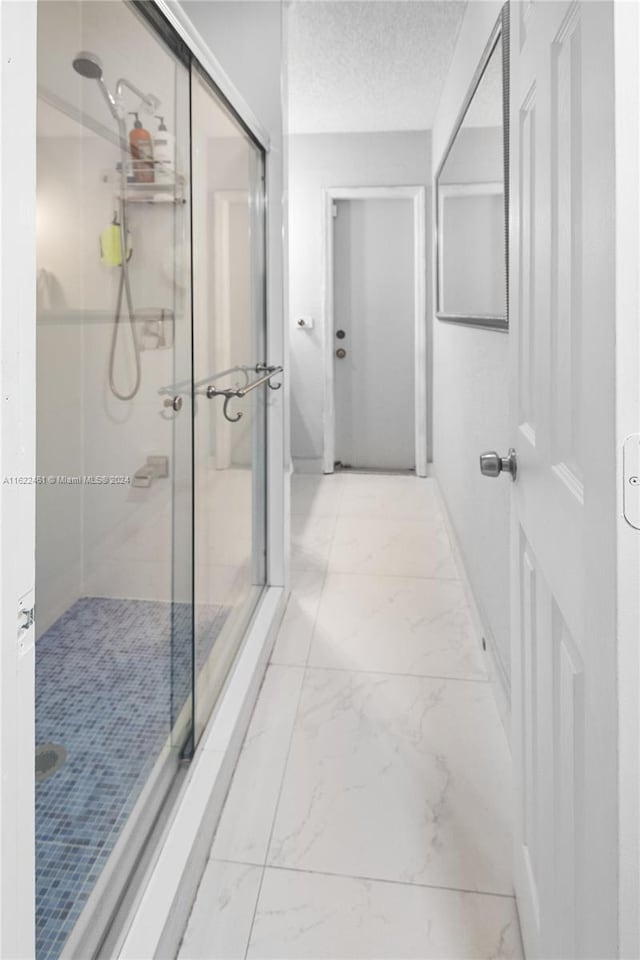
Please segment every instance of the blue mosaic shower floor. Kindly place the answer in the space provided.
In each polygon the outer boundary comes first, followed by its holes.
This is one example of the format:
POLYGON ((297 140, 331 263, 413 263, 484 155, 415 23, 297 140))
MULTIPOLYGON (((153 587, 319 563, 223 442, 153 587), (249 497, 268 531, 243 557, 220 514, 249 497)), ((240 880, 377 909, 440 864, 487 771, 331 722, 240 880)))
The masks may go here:
MULTIPOLYGON (((38 641, 36 661, 36 744, 56 742, 65 746, 68 761, 60 770, 36 786, 36 878, 37 896, 36 939, 38 960, 57 959, 136 802, 190 690, 192 618, 191 605, 126 599, 84 598, 77 601, 38 641)), ((197 673, 205 662, 228 614, 226 607, 198 607, 197 673)))

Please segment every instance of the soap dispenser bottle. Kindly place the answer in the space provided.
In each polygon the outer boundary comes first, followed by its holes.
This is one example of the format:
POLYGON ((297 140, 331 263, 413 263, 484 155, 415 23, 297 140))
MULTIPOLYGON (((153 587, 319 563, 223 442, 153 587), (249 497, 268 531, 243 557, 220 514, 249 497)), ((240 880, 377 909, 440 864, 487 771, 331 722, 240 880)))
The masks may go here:
POLYGON ((158 131, 154 137, 153 146, 154 156, 156 167, 156 181, 166 183, 171 183, 175 182, 176 175, 175 170, 175 137, 168 130, 164 122, 164 117, 156 115, 156 119, 160 121, 158 131))
POLYGON ((135 118, 134 126, 129 135, 133 171, 136 182, 145 183, 154 183, 154 166, 153 143, 151 133, 143 128, 137 112, 130 112, 135 118))

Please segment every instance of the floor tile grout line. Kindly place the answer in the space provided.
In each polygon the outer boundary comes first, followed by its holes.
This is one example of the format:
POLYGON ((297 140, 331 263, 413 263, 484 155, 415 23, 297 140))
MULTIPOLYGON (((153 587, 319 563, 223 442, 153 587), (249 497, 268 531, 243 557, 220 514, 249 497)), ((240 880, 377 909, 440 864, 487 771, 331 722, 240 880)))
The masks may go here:
MULTIPOLYGON (((305 669, 340 673, 361 674, 379 676, 392 678, 397 677, 422 680, 421 679, 451 682, 474 683, 478 683, 484 686, 490 683, 489 677, 459 677, 430 674, 418 674, 399 671, 391 671, 344 667, 336 667, 306 663, 305 669)), ((301 665, 288 665, 292 667, 301 665)))
POLYGON ((515 892, 511 894, 438 884, 431 884, 412 881, 345 873, 341 873, 324 870, 315 870, 268 863, 261 865, 247 861, 218 858, 213 858, 215 862, 225 863, 251 867, 265 871, 270 870, 314 876, 319 876, 337 879, 356 880, 364 882, 386 884, 415 889, 440 890, 455 893, 460 893, 516 901, 515 892))
POLYGON ((266 865, 256 868, 260 870, 260 876, 254 904, 251 922, 247 933, 243 955, 244 960, 246 960, 249 950, 253 933, 253 929, 258 906, 262 890, 266 865))
MULTIPOLYGON (((302 679, 295 709, 288 742, 286 755, 279 786, 278 794, 274 808, 269 835, 265 850, 265 858, 260 879, 259 887, 252 918, 244 956, 246 960, 250 946, 254 928, 264 880, 264 876, 271 849, 274 830, 290 759, 292 746, 295 733, 307 675, 307 662, 309 657, 320 605, 325 588, 327 573, 328 561, 322 573, 322 584, 319 592, 318 605, 315 612, 314 625, 308 647, 306 659, 303 668, 302 679)), ((333 544, 337 522, 337 512, 336 514, 327 557, 327 561, 333 544)))
MULTIPOLYGON (((246 958, 250 947, 263 885, 265 872, 270 853, 274 830, 290 758, 292 745, 294 737, 307 674, 306 664, 302 669, 302 678, 288 740, 287 750, 280 781, 276 802, 274 806, 269 835, 265 849, 265 856, 259 886, 252 917, 244 957, 246 958)), ((324 587, 325 572, 323 576, 323 583, 320 593, 321 597, 324 587)))
POLYGON ((306 572, 326 573, 330 575, 335 575, 361 577, 382 577, 388 579, 400 579, 423 580, 436 582, 459 583, 464 583, 463 579, 459 576, 453 577, 431 576, 426 576, 406 573, 400 574, 393 574, 377 572, 364 572, 353 570, 347 570, 332 568, 327 564, 323 568, 315 567, 300 567, 292 563, 291 571, 306 572))
MULTIPOLYGON (((292 741, 296 725, 297 716, 306 674, 306 664, 281 664, 270 659, 268 667, 277 666, 289 669, 294 668, 302 672, 302 678, 292 722, 284 765, 272 819, 271 826, 265 852, 265 858, 262 864, 254 863, 248 864, 261 870, 260 881, 244 952, 245 958, 249 949, 259 901, 262 888, 262 884, 280 800, 282 789, 287 768, 292 741)), ((324 588, 326 577, 326 567, 321 572, 322 578, 319 592, 318 601, 314 617, 314 628, 320 601, 324 588)), ((245 861, 230 861, 214 857, 210 853, 209 860, 224 862, 236 862, 240 863, 245 861)), ((290 593, 287 606, 294 594, 290 593)), ((284 615, 278 631, 279 632, 284 621, 284 615)), ((278 636, 275 637, 274 650, 277 643, 278 636)), ((308 659, 309 649, 306 654, 308 659)), ((213 850, 213 843, 210 849, 213 850)), ((310 649, 311 639, 309 643, 310 649)))
MULTIPOLYGON (((389 580, 424 580, 432 582, 459 583, 463 583, 462 577, 425 576, 418 574, 396 573, 364 572, 357 570, 340 570, 333 568, 327 567, 327 571, 328 575, 333 576, 380 579, 389 580)), ((306 573, 313 572, 321 572, 317 569, 296 568, 295 566, 291 569, 296 572, 306 573)))

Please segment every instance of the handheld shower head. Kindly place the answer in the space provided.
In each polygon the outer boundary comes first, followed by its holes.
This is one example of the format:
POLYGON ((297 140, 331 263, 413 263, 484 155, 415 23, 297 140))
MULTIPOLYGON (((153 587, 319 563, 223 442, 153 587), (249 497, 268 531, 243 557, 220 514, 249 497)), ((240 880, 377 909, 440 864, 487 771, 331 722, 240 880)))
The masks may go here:
MULTIPOLYGON (((119 143, 121 153, 120 172, 121 189, 119 201, 120 221, 119 229, 121 253, 119 289, 114 317, 108 368, 109 384, 113 395, 122 401, 128 401, 137 395, 141 382, 140 348, 135 330, 135 312, 131 292, 128 268, 127 237, 127 169, 131 156, 121 98, 123 84, 127 85, 138 94, 137 88, 122 80, 118 81, 115 98, 104 81, 102 62, 96 54, 86 51, 80 51, 73 59, 72 64, 75 71, 83 78, 96 81, 111 113, 118 125, 119 143), (123 295, 126 299, 135 361, 135 383, 130 392, 121 393, 115 385, 114 376, 115 357, 121 318, 123 295)), ((147 106, 155 108, 151 112, 157 112, 155 100, 152 104, 150 98, 140 93, 141 97, 147 106)))
POLYGON ((75 71, 81 76, 86 79, 95 80, 98 84, 104 99, 108 106, 112 115, 120 124, 122 120, 118 102, 110 92, 104 80, 102 63, 99 57, 94 53, 87 51, 80 51, 73 59, 72 64, 75 71))
POLYGON ((101 59, 96 55, 87 51, 80 51, 73 60, 73 67, 79 75, 87 79, 101 80, 103 75, 103 69, 101 59))
POLYGON ((114 118, 121 124, 123 117, 121 108, 123 88, 126 87, 141 99, 138 111, 154 115, 158 112, 161 102, 154 94, 150 93, 145 94, 130 81, 125 78, 120 78, 117 83, 115 97, 109 90, 103 78, 103 68, 101 59, 91 51, 80 51, 73 59, 72 64, 75 71, 85 79, 95 80, 100 87, 103 96, 114 118))

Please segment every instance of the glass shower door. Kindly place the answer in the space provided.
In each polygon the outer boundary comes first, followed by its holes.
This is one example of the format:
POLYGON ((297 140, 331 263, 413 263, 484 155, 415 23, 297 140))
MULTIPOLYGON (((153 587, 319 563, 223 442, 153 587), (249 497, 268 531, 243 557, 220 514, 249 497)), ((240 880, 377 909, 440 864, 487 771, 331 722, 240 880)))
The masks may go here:
POLYGON ((131 5, 109 0, 49 0, 38 4, 37 229, 38 306, 37 315, 36 716, 37 944, 38 960, 66 955, 93 956, 111 912, 117 905, 192 734, 193 628, 191 355, 189 69, 131 5), (141 143, 160 134, 159 115, 175 140, 175 155, 161 167, 141 143))
POLYGON ((110 953, 111 940, 102 941, 122 900, 182 760, 190 757, 237 655, 266 580, 266 409, 281 380, 266 367, 264 154, 153 5, 112 0, 38 0, 37 249, 36 745, 37 960, 110 953))
POLYGON ((266 580, 265 557, 266 524, 265 493, 266 406, 271 392, 281 381, 265 372, 264 154, 198 68, 192 69, 193 276, 194 282, 194 442, 195 564, 196 738, 204 726, 235 657, 266 580))

